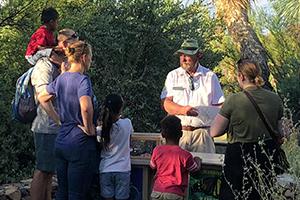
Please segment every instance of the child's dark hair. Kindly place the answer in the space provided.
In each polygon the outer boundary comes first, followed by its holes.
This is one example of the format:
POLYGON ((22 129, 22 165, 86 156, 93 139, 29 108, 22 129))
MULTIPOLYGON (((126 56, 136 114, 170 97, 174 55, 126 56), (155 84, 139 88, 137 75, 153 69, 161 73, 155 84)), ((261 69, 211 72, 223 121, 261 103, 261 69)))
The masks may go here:
POLYGON ((174 115, 169 115, 167 116, 161 120, 160 124, 161 126, 162 136, 167 139, 173 140, 174 141, 179 140, 182 136, 182 129, 181 120, 177 117, 174 115))
POLYGON ((108 145, 110 142, 110 133, 113 122, 114 124, 112 117, 120 113, 123 106, 123 100, 121 96, 117 94, 111 94, 107 96, 106 97, 102 107, 102 115, 99 117, 101 117, 102 125, 102 129, 101 138, 103 142, 104 148, 107 149, 108 145))
POLYGON ((42 12, 41 19, 41 23, 44 24, 49 23, 52 19, 53 21, 58 19, 59 15, 57 11, 57 10, 52 7, 51 7, 44 9, 42 12))

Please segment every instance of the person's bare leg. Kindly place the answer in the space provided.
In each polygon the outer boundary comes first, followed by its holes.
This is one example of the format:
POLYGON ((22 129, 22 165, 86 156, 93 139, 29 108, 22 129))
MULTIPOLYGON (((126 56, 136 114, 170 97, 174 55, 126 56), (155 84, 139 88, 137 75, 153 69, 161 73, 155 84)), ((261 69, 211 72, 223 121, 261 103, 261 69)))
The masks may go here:
POLYGON ((51 173, 49 173, 47 178, 48 180, 48 182, 46 192, 46 199, 48 200, 52 200, 52 180, 53 174, 51 173))
MULTIPOLYGON (((34 173, 32 183, 31 181, 31 185, 30 192, 31 200, 48 200, 47 193, 48 183, 50 182, 49 179, 49 173, 43 172, 39 170, 36 170, 34 173)), ((51 197, 50 198, 51 200, 51 197)))

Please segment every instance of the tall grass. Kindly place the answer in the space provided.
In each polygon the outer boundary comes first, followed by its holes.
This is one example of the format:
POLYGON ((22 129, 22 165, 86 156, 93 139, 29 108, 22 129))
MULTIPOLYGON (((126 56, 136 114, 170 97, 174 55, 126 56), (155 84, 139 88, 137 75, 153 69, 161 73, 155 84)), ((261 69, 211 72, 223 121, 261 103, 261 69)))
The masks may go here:
MULTIPOLYGON (((249 195, 253 190, 257 191, 261 199, 266 200, 280 200, 293 199, 297 200, 300 199, 300 159, 299 134, 300 127, 299 126, 299 122, 294 122, 293 119, 292 112, 287 106, 287 100, 284 100, 285 107, 284 111, 283 124, 283 131, 286 138, 284 143, 282 146, 287 156, 287 158, 290 164, 290 169, 285 174, 281 175, 276 175, 275 170, 275 166, 274 164, 269 168, 264 167, 259 164, 256 159, 247 155, 243 154, 243 158, 246 165, 243 170, 242 188, 241 191, 234 190, 232 186, 226 177, 224 178, 230 186, 233 193, 236 199, 249 199, 249 195)), ((271 162, 273 160, 272 156, 268 156, 268 158, 271 162)), ((262 149, 263 142, 259 142, 262 149)))

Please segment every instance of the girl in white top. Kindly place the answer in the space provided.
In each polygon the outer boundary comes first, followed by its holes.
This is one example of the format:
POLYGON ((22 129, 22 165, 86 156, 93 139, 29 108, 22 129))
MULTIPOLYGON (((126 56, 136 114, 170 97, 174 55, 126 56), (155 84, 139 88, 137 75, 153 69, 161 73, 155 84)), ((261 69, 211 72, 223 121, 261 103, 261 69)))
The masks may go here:
POLYGON ((123 104, 123 100, 121 96, 116 94, 109 94, 105 99, 102 113, 101 118, 102 130, 98 131, 101 136, 101 142, 103 147, 101 153, 101 159, 99 168, 100 176, 100 184, 101 196, 105 199, 128 199, 129 197, 130 173, 131 169, 130 154, 130 136, 133 132, 133 128, 130 119, 126 118, 122 119, 120 116, 122 110, 123 104))

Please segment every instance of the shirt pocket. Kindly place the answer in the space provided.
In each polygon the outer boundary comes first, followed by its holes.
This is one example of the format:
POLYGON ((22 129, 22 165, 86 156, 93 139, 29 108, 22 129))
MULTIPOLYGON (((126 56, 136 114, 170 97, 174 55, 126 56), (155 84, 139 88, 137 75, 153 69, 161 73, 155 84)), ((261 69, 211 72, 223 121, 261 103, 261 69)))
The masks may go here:
POLYGON ((185 90, 185 88, 181 86, 176 86, 174 87, 173 88, 173 95, 174 93, 173 99, 175 102, 175 103, 183 99, 185 90))

